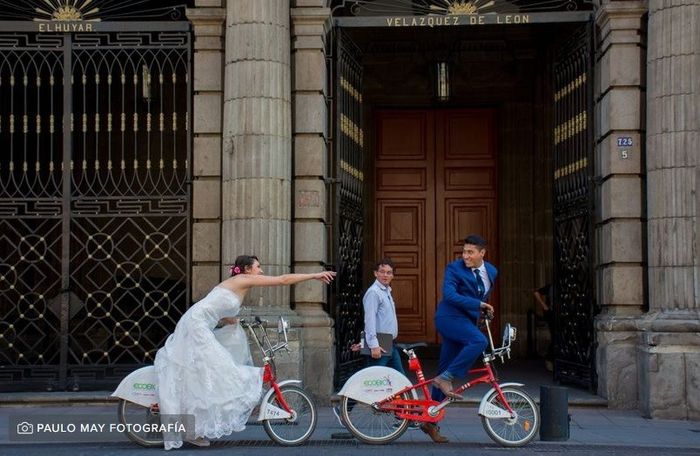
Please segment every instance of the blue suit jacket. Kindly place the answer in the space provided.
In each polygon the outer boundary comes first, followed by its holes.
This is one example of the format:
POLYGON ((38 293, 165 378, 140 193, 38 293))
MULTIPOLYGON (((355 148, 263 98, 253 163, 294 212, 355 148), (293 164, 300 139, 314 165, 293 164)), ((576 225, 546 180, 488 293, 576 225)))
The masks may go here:
POLYGON ((479 298, 477 286, 476 278, 472 270, 466 267, 463 260, 461 258, 448 264, 445 271, 443 282, 442 295, 443 297, 438 306, 435 317, 467 317, 476 324, 480 316, 480 304, 482 301, 486 302, 493 289, 498 272, 494 265, 484 261, 487 274, 491 282, 491 286, 486 294, 483 298, 479 298))

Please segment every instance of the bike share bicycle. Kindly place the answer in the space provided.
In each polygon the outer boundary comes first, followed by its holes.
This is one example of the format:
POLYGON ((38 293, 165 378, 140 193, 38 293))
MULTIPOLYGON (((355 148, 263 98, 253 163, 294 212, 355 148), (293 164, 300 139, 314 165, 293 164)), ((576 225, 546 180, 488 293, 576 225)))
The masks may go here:
MULTIPOLYGON (((397 344, 409 358, 409 370, 416 372, 418 383, 412 384, 406 376, 391 368, 379 366, 368 367, 354 374, 345 384, 338 394, 341 398, 341 416, 348 430, 362 442, 370 444, 387 444, 399 438, 406 430, 410 422, 436 423, 442 420, 445 414, 444 408, 453 403, 456 399, 447 396, 441 403, 432 399, 429 387, 433 379, 426 380, 419 360, 413 349, 427 344, 397 344), (424 399, 419 399, 417 393, 420 389, 424 399)), ((511 344, 516 338, 516 328, 506 323, 501 348, 494 348, 490 325, 490 318, 484 318, 488 335, 490 352, 483 352, 484 367, 469 370, 469 376, 479 375, 453 391, 458 394, 469 388, 482 383, 489 383, 492 387, 482 398, 478 410, 484 429, 491 439, 503 446, 514 447, 526 445, 537 435, 540 425, 539 410, 534 400, 520 388, 524 385, 520 383, 499 383, 491 363, 499 358, 503 363, 506 357, 510 359, 511 344)))
MULTIPOLYGON (((277 328, 277 342, 273 345, 269 339, 265 321, 256 316, 252 322, 241 319, 238 324, 248 329, 262 354, 263 360, 263 384, 269 383, 270 387, 263 396, 259 410, 257 421, 262 422, 265 430, 269 437, 278 444, 286 446, 295 446, 304 444, 311 436, 317 424, 317 411, 311 396, 298 385, 302 382, 298 380, 285 380, 277 383, 276 371, 274 361, 276 352, 284 349, 289 352, 287 335, 288 323, 284 318, 279 317, 277 328)), ((159 427, 160 422, 157 392, 157 381, 154 366, 147 366, 133 372, 123 379, 112 396, 120 398, 118 405, 118 415, 119 423, 124 425, 126 437, 144 447, 163 447, 163 437, 161 432, 151 432, 159 427)))

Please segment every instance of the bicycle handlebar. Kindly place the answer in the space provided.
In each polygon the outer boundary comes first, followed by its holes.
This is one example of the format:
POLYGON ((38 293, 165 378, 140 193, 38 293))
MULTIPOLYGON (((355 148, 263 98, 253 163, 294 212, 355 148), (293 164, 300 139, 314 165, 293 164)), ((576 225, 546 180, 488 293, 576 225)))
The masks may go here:
POLYGON ((288 323, 280 316, 278 326, 278 337, 277 342, 273 345, 269 338, 266 326, 268 322, 255 315, 252 322, 242 319, 238 320, 241 327, 249 329, 254 341, 262 353, 264 357, 273 358, 275 352, 284 349, 289 352, 287 334, 288 323), (259 335, 255 328, 263 328, 259 335))
POLYGON ((239 324, 243 327, 258 327, 262 326, 268 322, 265 320, 260 319, 259 316, 254 316, 254 321, 250 322, 244 319, 239 319, 239 324))

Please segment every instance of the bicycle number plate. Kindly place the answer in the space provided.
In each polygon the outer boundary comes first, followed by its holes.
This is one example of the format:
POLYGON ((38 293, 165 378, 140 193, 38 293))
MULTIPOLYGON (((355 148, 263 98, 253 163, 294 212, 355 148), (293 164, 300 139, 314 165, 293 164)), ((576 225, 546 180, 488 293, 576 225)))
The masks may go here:
POLYGON ((480 408, 478 413, 483 416, 487 418, 511 418, 511 414, 506 410, 496 406, 488 402, 484 402, 480 408))
POLYGON ((264 409, 264 413, 261 414, 262 417, 260 419, 264 420, 271 419, 287 419, 291 418, 291 414, 283 409, 269 403, 263 405, 264 409))

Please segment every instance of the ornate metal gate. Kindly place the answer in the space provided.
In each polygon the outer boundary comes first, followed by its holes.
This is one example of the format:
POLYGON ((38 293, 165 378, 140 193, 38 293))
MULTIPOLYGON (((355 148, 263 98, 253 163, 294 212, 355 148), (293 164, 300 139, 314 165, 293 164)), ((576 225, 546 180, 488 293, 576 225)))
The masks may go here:
POLYGON ((109 388, 135 367, 151 361, 189 302, 190 193, 189 189, 191 86, 191 47, 188 22, 93 22, 74 20, 70 23, 58 20, 36 23, 2 22, 0 37, 0 296, 0 390, 109 388))
POLYGON ((336 356, 335 383, 340 385, 363 365, 363 358, 350 350, 350 346, 357 341, 363 326, 362 283, 363 223, 363 167, 362 78, 362 68, 359 62, 360 50, 341 29, 335 29, 335 57, 332 65, 334 81, 334 118, 335 130, 333 162, 332 167, 334 175, 333 214, 333 258, 338 274, 332 299, 332 315, 335 321, 336 356))
POLYGON ((593 135, 592 25, 588 24, 579 29, 556 53, 554 67, 554 197, 554 267, 555 349, 555 379, 576 383, 595 389, 596 381, 593 318, 596 312, 593 271, 594 260, 593 239, 593 135))

